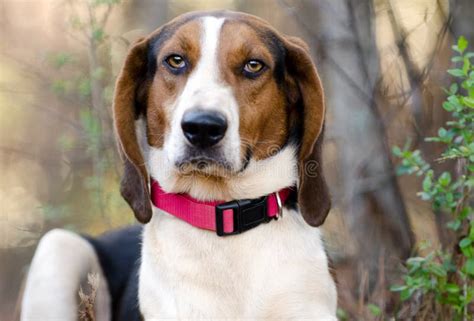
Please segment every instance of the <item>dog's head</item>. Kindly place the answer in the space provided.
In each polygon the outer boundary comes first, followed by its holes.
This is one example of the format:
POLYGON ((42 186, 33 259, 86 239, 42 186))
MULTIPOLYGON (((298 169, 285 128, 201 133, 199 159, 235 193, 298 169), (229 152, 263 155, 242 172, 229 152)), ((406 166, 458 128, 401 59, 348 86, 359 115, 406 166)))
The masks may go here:
POLYGON ((193 13, 181 16, 132 45, 116 85, 114 103, 114 122, 125 167, 121 191, 140 222, 147 223, 152 215, 149 191, 150 174, 169 192, 183 192, 202 199, 256 198, 294 184, 298 186, 297 201, 305 221, 314 227, 322 224, 329 210, 330 198, 322 173, 321 148, 325 109, 321 83, 305 43, 299 39, 282 35, 259 18, 243 13, 227 12, 193 13))

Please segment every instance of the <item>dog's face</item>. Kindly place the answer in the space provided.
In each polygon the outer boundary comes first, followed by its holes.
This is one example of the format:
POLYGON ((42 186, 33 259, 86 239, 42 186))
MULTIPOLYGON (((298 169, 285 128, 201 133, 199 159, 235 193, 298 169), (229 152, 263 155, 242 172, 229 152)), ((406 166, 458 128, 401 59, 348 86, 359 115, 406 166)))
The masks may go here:
POLYGON ((150 173, 167 190, 175 192, 190 192, 191 186, 211 184, 223 190, 232 178, 246 172, 249 163, 263 161, 275 156, 288 145, 294 146, 298 153, 294 157, 300 168, 298 201, 306 220, 313 225, 321 225, 329 206, 329 199, 320 166, 320 145, 324 116, 324 105, 321 85, 305 44, 298 39, 282 36, 260 19, 244 14, 229 12, 187 14, 177 18, 134 45, 129 54, 117 84, 114 104, 115 122, 121 148, 125 158, 125 170, 122 191, 141 222, 150 220, 151 210, 148 194, 148 177, 150 173), (319 167, 315 177, 308 177, 305 168, 308 162, 316 162, 319 167), (143 137, 138 137, 135 125, 137 121, 144 125, 143 137), (320 209, 313 209, 316 193, 320 209), (318 212, 315 219, 313 214, 305 215, 306 210, 318 212), (139 142, 142 138, 146 141, 140 146, 139 142))
POLYGON ((250 158, 263 159, 287 141, 288 118, 282 66, 284 52, 270 36, 259 35, 255 29, 239 20, 208 16, 180 23, 176 22, 168 27, 169 37, 165 42, 159 43, 160 35, 156 36, 151 42, 150 54, 153 64, 147 103, 148 142, 155 148, 162 148, 173 164, 182 171, 194 171, 198 174, 203 171, 212 176, 229 175, 243 170, 250 158))

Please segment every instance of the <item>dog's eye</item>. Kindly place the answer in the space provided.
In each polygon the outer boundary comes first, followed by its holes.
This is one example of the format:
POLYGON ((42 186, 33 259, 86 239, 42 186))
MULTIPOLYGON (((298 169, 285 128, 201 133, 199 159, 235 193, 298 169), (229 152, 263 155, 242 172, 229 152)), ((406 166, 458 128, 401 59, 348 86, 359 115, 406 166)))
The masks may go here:
POLYGON ((257 76, 263 71, 265 67, 264 63, 258 60, 248 60, 244 66, 244 74, 249 77, 255 77, 257 76))
POLYGON ((186 63, 185 59, 181 56, 176 54, 174 54, 169 56, 165 59, 165 63, 172 69, 176 71, 180 71, 182 70, 186 67, 186 63))

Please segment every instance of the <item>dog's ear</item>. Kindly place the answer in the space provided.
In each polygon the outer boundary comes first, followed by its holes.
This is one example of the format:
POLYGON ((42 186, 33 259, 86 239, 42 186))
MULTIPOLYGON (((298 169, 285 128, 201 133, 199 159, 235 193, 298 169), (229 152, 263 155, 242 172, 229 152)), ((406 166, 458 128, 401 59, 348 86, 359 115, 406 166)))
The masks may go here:
POLYGON ((117 135, 119 151, 124 163, 124 171, 121 183, 121 194, 131 207, 137 219, 142 223, 146 223, 151 219, 152 213, 152 209, 149 196, 149 179, 144 160, 138 141, 135 124, 140 114, 139 105, 137 101, 139 86, 143 85, 147 72, 148 38, 137 41, 129 51, 119 76, 116 83, 113 106, 115 131, 117 135))
POLYGON ((300 210, 306 222, 312 226, 318 226, 323 223, 330 209, 331 203, 329 191, 323 175, 322 160, 322 151, 325 109, 323 89, 315 66, 311 58, 308 47, 301 39, 287 36, 284 40, 286 51, 286 66, 292 85, 294 93, 290 99, 300 110, 302 117, 302 133, 298 158, 299 162, 299 173, 298 202, 300 210))

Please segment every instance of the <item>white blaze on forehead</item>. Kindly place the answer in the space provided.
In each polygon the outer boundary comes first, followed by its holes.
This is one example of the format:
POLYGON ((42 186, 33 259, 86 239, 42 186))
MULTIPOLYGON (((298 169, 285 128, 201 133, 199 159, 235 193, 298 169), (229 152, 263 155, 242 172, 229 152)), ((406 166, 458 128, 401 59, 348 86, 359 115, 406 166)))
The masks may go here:
POLYGON ((198 68, 195 73, 196 75, 201 74, 198 70, 203 71, 202 69, 205 69, 204 76, 208 75, 210 77, 215 78, 211 80, 216 81, 219 76, 218 73, 218 46, 220 35, 221 29, 225 18, 205 17, 202 22, 203 26, 203 31, 201 41, 201 58, 199 63, 198 68))
POLYGON ((179 103, 180 107, 187 109, 195 107, 215 109, 222 102, 218 101, 225 95, 222 91, 228 91, 224 83, 221 82, 219 73, 218 52, 220 34, 225 18, 204 17, 201 22, 200 57, 196 67, 191 74, 188 80, 182 95, 179 99, 183 103, 179 103))

